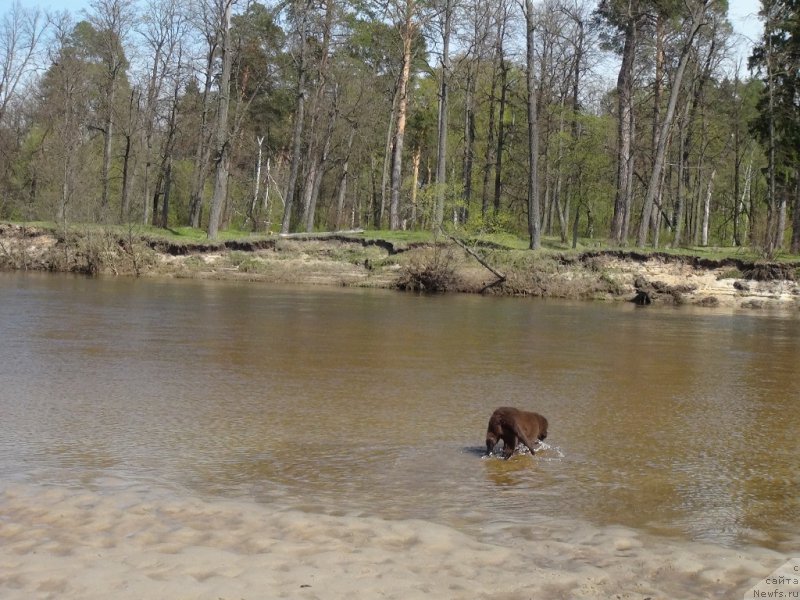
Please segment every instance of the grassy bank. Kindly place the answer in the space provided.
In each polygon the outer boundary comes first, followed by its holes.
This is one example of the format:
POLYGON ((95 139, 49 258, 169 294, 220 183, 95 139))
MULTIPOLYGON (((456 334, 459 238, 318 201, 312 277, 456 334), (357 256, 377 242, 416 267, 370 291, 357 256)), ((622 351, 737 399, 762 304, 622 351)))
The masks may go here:
POLYGON ((302 234, 285 236, 226 231, 216 240, 208 240, 204 231, 189 228, 163 229, 140 227, 73 226, 65 230, 49 223, 0 223, 0 270, 34 270, 129 276, 158 276, 393 288, 420 291, 482 293, 580 299, 639 299, 645 302, 724 304, 727 298, 742 302, 797 304, 797 281, 800 277, 800 259, 791 255, 767 262, 746 248, 692 248, 643 250, 603 246, 592 241, 572 250, 555 238, 545 238, 544 249, 534 252, 527 249, 527 240, 505 235, 466 236, 420 232, 373 231, 302 234))

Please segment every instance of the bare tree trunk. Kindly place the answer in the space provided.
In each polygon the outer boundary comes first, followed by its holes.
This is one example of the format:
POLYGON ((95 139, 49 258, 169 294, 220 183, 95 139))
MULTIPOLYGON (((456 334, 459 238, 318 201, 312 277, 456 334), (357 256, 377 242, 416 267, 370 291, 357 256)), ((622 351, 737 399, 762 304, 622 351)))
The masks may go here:
POLYGON ((170 197, 172 178, 172 157, 170 156, 167 160, 164 179, 164 189, 162 207, 162 212, 160 222, 160 226, 163 228, 167 228, 169 224, 170 197))
POLYGON ((419 182, 419 173, 421 157, 421 148, 418 146, 414 151, 412 158, 412 179, 411 202, 411 220, 412 226, 415 226, 417 221, 417 197, 419 182))
POLYGON ((386 141, 384 149, 384 156, 380 192, 380 202, 378 212, 378 218, 374 224, 375 228, 382 228, 385 214, 385 210, 388 203, 391 172, 392 154, 395 124, 399 94, 399 87, 395 86, 392 102, 392 106, 386 133, 386 141))
POLYGON ((704 204, 702 225, 701 244, 703 247, 708 245, 709 226, 710 218, 710 207, 714 180, 718 169, 713 169, 708 181, 704 204))
POLYGON ((135 170, 135 161, 133 157, 133 145, 132 134, 128 133, 124 136, 125 142, 123 157, 122 186, 120 209, 120 224, 129 221, 130 211, 130 186, 131 172, 135 170))
POLYGON ((228 115, 230 99, 230 82, 232 63, 230 34, 232 5, 235 0, 224 0, 224 10, 221 24, 222 46, 222 69, 219 85, 219 105, 215 140, 215 182, 209 219, 208 234, 209 239, 216 239, 218 232, 222 207, 227 195, 227 188, 229 169, 230 147, 228 120, 228 115))
POLYGON ((651 220, 653 232, 653 242, 654 248, 658 248, 659 244, 663 210, 663 204, 662 204, 664 184, 666 177, 666 170, 663 168, 661 176, 661 181, 659 185, 659 192, 658 196, 655 200, 655 209, 653 212, 651 220))
POLYGON ((122 187, 120 210, 120 223, 126 222, 130 207, 129 189, 130 185, 130 176, 132 156, 132 137, 129 135, 125 135, 125 146, 123 156, 122 187))
POLYGON ((676 248, 680 246, 682 242, 685 214, 686 195, 688 187, 687 184, 687 173, 688 175, 687 162, 688 158, 686 154, 686 132, 687 122, 689 118, 689 102, 687 101, 683 115, 678 124, 679 128, 678 133, 678 180, 677 199, 673 217, 673 221, 674 233, 671 247, 676 248))
POLYGON ((101 207, 104 209, 108 207, 110 196, 110 178, 114 121, 114 102, 116 94, 116 75, 109 84, 107 99, 109 105, 103 130, 103 139, 102 186, 101 207))
POLYGON ((177 59, 178 69, 175 78, 169 117, 167 127, 167 133, 163 148, 163 153, 162 170, 164 185, 162 213, 160 223, 161 228, 168 228, 170 189, 172 178, 173 155, 178 127, 177 119, 182 81, 180 75, 180 68, 182 57, 180 51, 177 59))
POLYGON ((436 194, 434 216, 434 227, 441 227, 443 220, 445 196, 448 122, 448 111, 450 67, 449 46, 452 26, 453 10, 453 0, 445 0, 442 41, 441 78, 440 86, 438 120, 437 127, 437 157, 436 180, 436 194))
POLYGON ((633 68, 636 49, 637 27, 635 11, 639 9, 637 0, 629 0, 622 60, 617 81, 618 110, 617 188, 611 227, 611 239, 617 243, 624 243, 627 237, 627 225, 632 203, 633 159, 632 149, 634 132, 633 87, 633 68))
POLYGON ((792 234, 790 250, 794 255, 800 253, 800 168, 795 168, 795 192, 793 213, 792 234))
POLYGON ((504 126, 508 86, 507 84, 508 68, 505 58, 501 52, 500 59, 500 86, 501 90, 499 106, 497 130, 497 148, 495 152, 495 161, 494 198, 493 202, 494 214, 497 215, 500 210, 502 191, 502 172, 503 154, 505 142, 505 124, 504 126))
POLYGON ((209 39, 209 46, 206 58, 206 66, 204 86, 202 97, 201 121, 193 168, 193 173, 190 194, 190 225, 195 228, 199 228, 202 220, 204 188, 210 159, 209 126, 210 102, 210 93, 213 79, 212 72, 213 59, 216 48, 216 41, 209 39))
POLYGON ((405 5, 404 23, 401 27, 401 33, 403 45, 403 56, 402 69, 398 86, 398 97, 396 127, 393 144, 391 179, 390 215, 389 224, 390 230, 397 230, 400 226, 400 200, 402 180, 402 158, 407 116, 408 92, 411 69, 412 51, 413 41, 416 34, 416 27, 413 20, 416 9, 416 0, 406 0, 405 5))
POLYGON ((525 0, 526 38, 526 73, 527 105, 529 148, 528 207, 528 226, 530 238, 530 249, 535 250, 541 247, 541 229, 540 210, 538 192, 538 112, 536 91, 534 78, 535 60, 534 30, 535 26, 532 0, 525 0))
POLYGON ((554 203, 559 221, 560 232, 560 239, 562 243, 566 243, 568 236, 568 225, 567 221, 569 213, 569 198, 562 198, 563 176, 564 150, 564 133, 565 129, 564 108, 564 99, 562 96, 562 101, 560 109, 559 122, 558 149, 556 167, 556 180, 553 192, 554 203))
MULTIPOLYGON (((582 68, 585 51, 585 25, 583 16, 576 12, 570 15, 575 22, 578 30, 577 38, 574 42, 575 53, 572 76, 572 100, 571 104, 572 112, 571 134, 573 143, 578 144, 581 136, 581 125, 579 120, 580 108, 580 87, 582 68)), ((580 212, 583 204, 582 197, 579 193, 574 203, 575 207, 575 216, 572 231, 572 247, 577 248, 579 233, 580 212)), ((568 199, 573 196, 572 192, 577 186, 580 190, 580 174, 574 172, 569 175, 567 184, 568 188, 567 195, 568 199)), ((569 210, 565 210, 565 216, 569 218, 569 210)))
POLYGON ((338 87, 328 85, 328 67, 331 37, 333 29, 334 4, 332 0, 327 0, 325 4, 324 26, 320 45, 315 53, 319 55, 316 71, 316 87, 309 108, 309 125, 310 139, 304 163, 306 170, 306 175, 302 191, 302 221, 305 231, 312 231, 315 218, 315 210, 321 182, 330 148, 331 138, 336 117, 336 105, 338 97, 338 87), (334 98, 328 113, 328 124, 322 140, 317 134, 325 102, 326 91, 331 90, 334 98))
POLYGON ((733 186, 734 211, 733 218, 733 246, 741 246, 742 238, 740 228, 740 221, 742 213, 743 204, 740 199, 741 185, 741 164, 743 159, 741 150, 742 142, 741 129, 740 125, 741 119, 739 95, 740 91, 739 69, 737 65, 734 82, 734 89, 737 99, 734 104, 735 110, 733 117, 733 137, 734 153, 733 186))
POLYGON ((342 169, 337 196, 337 206, 335 220, 335 229, 338 230, 342 228, 343 211, 344 207, 344 201, 346 196, 349 173, 349 163, 356 131, 358 126, 351 124, 351 130, 348 138, 347 149, 343 164, 342 169))
POLYGON ((311 187, 310 192, 305 195, 308 201, 304 206, 305 228, 307 232, 313 231, 315 216, 316 206, 319 195, 322 180, 328 161, 333 133, 337 117, 335 104, 331 109, 322 149, 320 156, 312 163, 309 173, 314 173, 310 178, 311 187))
POLYGON ((247 219, 252 223, 253 231, 257 230, 256 208, 258 203, 258 199, 260 194, 260 189, 262 165, 262 148, 264 137, 258 135, 256 139, 258 148, 257 153, 256 166, 254 182, 254 187, 253 194, 248 209, 247 219))
POLYGON ((123 223, 129 220, 130 214, 130 185, 131 173, 135 171, 135 162, 133 154, 133 137, 135 128, 136 116, 138 112, 138 100, 139 92, 134 88, 131 92, 129 104, 128 125, 128 130, 125 135, 125 147, 123 155, 123 164, 122 185, 120 209, 120 222, 123 223))
POLYGON ((471 209, 474 156, 475 128, 475 108, 474 104, 475 86, 475 74, 472 70, 472 66, 469 66, 465 92, 464 149, 462 178, 463 182, 463 193, 464 207, 462 215, 462 221, 467 221, 471 209))
POLYGON ((262 206, 264 229, 269 233, 271 226, 271 207, 272 207, 270 194, 271 188, 271 163, 270 158, 267 158, 266 168, 265 187, 262 206))
MULTIPOLYGON (((747 212, 745 208, 745 202, 749 195, 752 178, 752 154, 745 170, 744 183, 743 189, 737 199, 738 205, 737 214, 741 217, 746 214, 748 222, 752 222, 752 215, 747 212)), ((746 225, 744 227, 746 235, 742 236, 742 226, 740 222, 738 226, 739 236, 750 239, 750 235, 746 231, 746 225)))
MULTIPOLYGON (((655 28, 655 72, 653 98, 652 136, 653 160, 651 168, 655 166, 655 150, 657 146, 660 118, 662 80, 664 69, 664 20, 662 14, 657 10, 655 28)), ((653 230, 654 247, 658 247, 660 236, 661 214, 660 208, 663 195, 663 187, 665 179, 664 173, 662 173, 656 204, 659 208, 658 212, 651 219, 653 230)))
POLYGON ((775 84, 773 64, 772 31, 772 21, 771 16, 767 19, 765 38, 767 42, 766 56, 768 103, 768 129, 767 152, 768 157, 767 174, 767 200, 768 208, 767 227, 765 244, 767 254, 772 255, 775 249, 776 234, 773 228, 775 219, 776 187, 776 146, 775 123, 775 103, 774 94, 775 84))
POLYGON ((369 196, 365 213, 366 221, 368 226, 372 223, 373 227, 377 228, 381 227, 381 223, 379 209, 380 205, 379 196, 379 192, 376 174, 375 158, 374 155, 371 159, 370 177, 371 193, 369 196))
POLYGON ((493 70, 490 94, 489 97, 488 120, 483 176, 482 196, 481 205, 481 214, 484 218, 489 210, 489 186, 491 178, 492 169, 496 167, 496 163, 494 154, 495 144, 495 115, 497 76, 498 68, 496 62, 493 70))
POLYGON ((305 113, 307 67, 306 63, 307 45, 307 23, 311 6, 310 0, 301 0, 303 4, 299 27, 300 39, 299 55, 297 64, 298 74, 297 94, 292 143, 292 152, 289 175, 284 196, 285 202, 281 228, 281 233, 289 233, 291 226, 291 220, 302 149, 302 141, 305 113))
POLYGON ((163 44, 163 40, 158 40, 155 47, 150 79, 148 83, 147 95, 145 108, 144 139, 142 144, 145 155, 143 180, 144 214, 144 222, 148 223, 150 219, 150 172, 152 156, 152 137, 155 124, 156 100, 159 94, 162 79, 158 76, 161 59, 161 51, 163 44))
POLYGON ((786 228, 787 216, 787 196, 789 192, 788 189, 788 176, 784 174, 784 180, 785 184, 782 188, 780 193, 777 198, 777 223, 774 238, 774 247, 775 251, 779 251, 783 249, 784 232, 786 228))
POLYGON ((664 27, 663 18, 658 11, 656 15, 655 36, 655 75, 653 89, 653 108, 652 131, 653 165, 655 161, 655 149, 658 143, 659 123, 660 125, 661 94, 662 82, 664 70, 664 27))
POLYGON ((64 152, 62 174, 63 178, 61 187, 58 207, 56 213, 56 221, 60 224, 66 226, 67 207, 70 196, 70 185, 69 185, 71 169, 71 152, 64 152))

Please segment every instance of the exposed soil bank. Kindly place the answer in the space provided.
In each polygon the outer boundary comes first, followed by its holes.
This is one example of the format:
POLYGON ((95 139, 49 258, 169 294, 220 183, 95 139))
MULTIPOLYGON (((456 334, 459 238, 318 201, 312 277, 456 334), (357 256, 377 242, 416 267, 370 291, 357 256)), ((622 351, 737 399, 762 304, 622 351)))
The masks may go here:
POLYGON ((100 274, 248 280, 253 281, 371 287, 578 299, 624 300, 642 303, 687 304, 715 307, 800 309, 797 264, 775 262, 752 262, 729 258, 718 260, 698 257, 616 250, 573 253, 519 251, 491 245, 461 246, 449 240, 434 244, 401 244, 344 234, 263 237, 225 241, 179 243, 151 237, 91 229, 63 234, 44 228, 0 223, 0 270, 35 270, 100 274))

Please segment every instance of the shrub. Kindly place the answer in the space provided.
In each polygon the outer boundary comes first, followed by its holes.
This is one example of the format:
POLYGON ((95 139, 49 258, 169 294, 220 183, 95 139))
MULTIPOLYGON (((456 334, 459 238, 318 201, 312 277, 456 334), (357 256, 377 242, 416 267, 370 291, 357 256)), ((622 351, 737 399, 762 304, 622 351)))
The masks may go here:
POLYGON ((263 273, 268 269, 268 265, 260 259, 254 257, 250 257, 239 262, 238 267, 239 272, 246 273, 263 273))
POLYGON ((433 250, 431 255, 421 260, 415 261, 403 267, 396 283, 398 289, 409 291, 430 292, 444 292, 452 288, 456 281, 455 271, 453 265, 453 257, 450 251, 443 251, 437 248, 433 250))

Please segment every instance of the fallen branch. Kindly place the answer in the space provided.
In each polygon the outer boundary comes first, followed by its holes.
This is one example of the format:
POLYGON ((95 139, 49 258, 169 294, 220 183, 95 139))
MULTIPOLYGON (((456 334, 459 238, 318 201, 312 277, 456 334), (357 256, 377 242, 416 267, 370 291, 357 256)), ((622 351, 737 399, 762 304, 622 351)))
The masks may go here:
POLYGON ((287 233, 280 233, 278 237, 285 238, 307 238, 311 239, 316 238, 322 238, 340 235, 359 234, 364 232, 364 228, 357 228, 357 229, 323 232, 309 232, 287 233))
POLYGON ((486 286, 486 288, 495 286, 505 281, 506 280, 506 276, 492 267, 481 257, 475 252, 454 236, 448 234, 444 234, 450 239, 463 249, 467 253, 474 258, 484 267, 492 273, 497 279, 496 281, 486 286))

